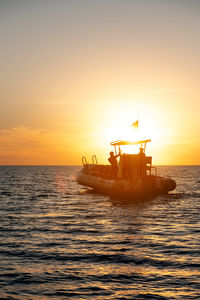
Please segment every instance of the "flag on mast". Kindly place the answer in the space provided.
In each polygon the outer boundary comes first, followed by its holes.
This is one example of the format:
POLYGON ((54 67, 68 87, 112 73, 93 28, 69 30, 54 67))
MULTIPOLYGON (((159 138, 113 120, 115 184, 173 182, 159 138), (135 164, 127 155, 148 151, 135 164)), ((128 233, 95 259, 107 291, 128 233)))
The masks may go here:
POLYGON ((131 127, 137 128, 138 130, 138 126, 139 120, 135 121, 134 123, 132 123, 131 127))

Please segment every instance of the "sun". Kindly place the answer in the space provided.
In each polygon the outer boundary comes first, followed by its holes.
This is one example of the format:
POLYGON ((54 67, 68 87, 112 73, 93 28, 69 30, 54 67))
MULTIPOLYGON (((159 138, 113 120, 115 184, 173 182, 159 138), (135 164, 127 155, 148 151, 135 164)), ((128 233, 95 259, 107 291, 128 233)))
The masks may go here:
POLYGON ((165 141, 166 126, 168 126, 161 121, 161 117, 157 111, 153 111, 147 107, 146 109, 140 109, 140 113, 138 113, 138 109, 129 103, 118 103, 107 109, 105 114, 100 134, 101 138, 101 143, 105 145, 110 145, 111 141, 122 140, 131 141, 133 142, 142 140, 151 139, 153 144, 161 144, 165 141), (131 126, 138 119, 138 128, 131 126))
POLYGON ((118 140, 122 140, 135 141, 147 139, 159 140, 160 136, 161 138, 161 133, 159 128, 155 128, 157 127, 151 119, 145 119, 140 117, 138 120, 138 129, 131 125, 137 120, 130 117, 129 116, 129 112, 126 113, 128 114, 123 114, 123 116, 120 114, 116 116, 115 114, 116 121, 115 119, 111 124, 107 126, 107 127, 104 132, 105 139, 110 142, 113 141, 118 140))
MULTIPOLYGON (((126 102, 112 102, 110 105, 109 101, 105 109, 99 116, 99 120, 98 127, 94 128, 92 135, 92 145, 95 145, 95 152, 99 158, 107 161, 107 153, 114 150, 110 143, 119 140, 134 142, 144 140, 151 140, 151 143, 148 143, 146 149, 146 155, 153 156, 156 162, 168 156, 167 150, 172 142, 174 138, 174 131, 173 124, 169 123, 169 119, 164 111, 146 104, 142 108, 141 105, 138 114, 138 108, 134 103, 126 102), (138 129, 131 125, 138 120, 138 129)), ((139 146, 121 146, 122 153, 139 153, 139 146)))

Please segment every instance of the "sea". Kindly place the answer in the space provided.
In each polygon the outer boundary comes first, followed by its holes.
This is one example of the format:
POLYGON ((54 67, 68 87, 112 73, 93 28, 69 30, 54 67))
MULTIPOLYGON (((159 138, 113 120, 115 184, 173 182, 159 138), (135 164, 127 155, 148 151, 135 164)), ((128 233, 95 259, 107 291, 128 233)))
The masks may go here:
POLYGON ((169 194, 138 201, 124 201, 93 193, 76 183, 76 174, 81 168, 77 166, 0 166, 0 299, 162 299, 200 299, 200 166, 158 166, 158 175, 174 178, 178 188, 169 194))

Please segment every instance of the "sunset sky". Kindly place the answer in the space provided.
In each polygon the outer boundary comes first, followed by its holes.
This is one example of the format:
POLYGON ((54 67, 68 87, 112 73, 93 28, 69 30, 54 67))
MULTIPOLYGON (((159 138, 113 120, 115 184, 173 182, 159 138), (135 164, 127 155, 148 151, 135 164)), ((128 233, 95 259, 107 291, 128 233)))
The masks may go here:
POLYGON ((81 165, 81 156, 86 155, 89 159, 94 152, 101 162, 105 162, 111 149, 110 142, 117 139, 143 137, 153 139, 146 152, 152 155, 154 164, 200 164, 200 1, 196 0, 81 0, 0 0, 0 39, 1 43, 0 58, 0 165, 41 165, 81 165), (139 129, 137 133, 130 126, 139 117, 139 129))

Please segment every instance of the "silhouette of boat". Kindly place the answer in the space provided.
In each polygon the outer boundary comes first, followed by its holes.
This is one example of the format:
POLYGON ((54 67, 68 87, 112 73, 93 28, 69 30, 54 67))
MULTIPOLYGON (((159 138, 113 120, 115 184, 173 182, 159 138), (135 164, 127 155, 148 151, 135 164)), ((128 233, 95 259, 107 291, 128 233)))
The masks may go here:
POLYGON ((116 173, 111 165, 100 165, 97 161, 96 155, 92 155, 92 164, 89 164, 84 156, 82 158, 83 167, 80 171, 77 177, 77 182, 82 185, 93 189, 95 192, 116 197, 131 198, 131 199, 145 197, 149 197, 162 194, 166 194, 176 188, 176 182, 170 178, 158 176, 156 167, 152 166, 152 156, 145 156, 146 144, 152 140, 145 140, 133 142, 119 140, 111 143, 115 150, 115 158, 119 156, 118 168, 116 173), (129 146, 131 145, 139 145, 141 150, 139 154, 132 154, 122 153, 120 146, 129 146), (117 149, 119 152, 117 156, 117 149))

